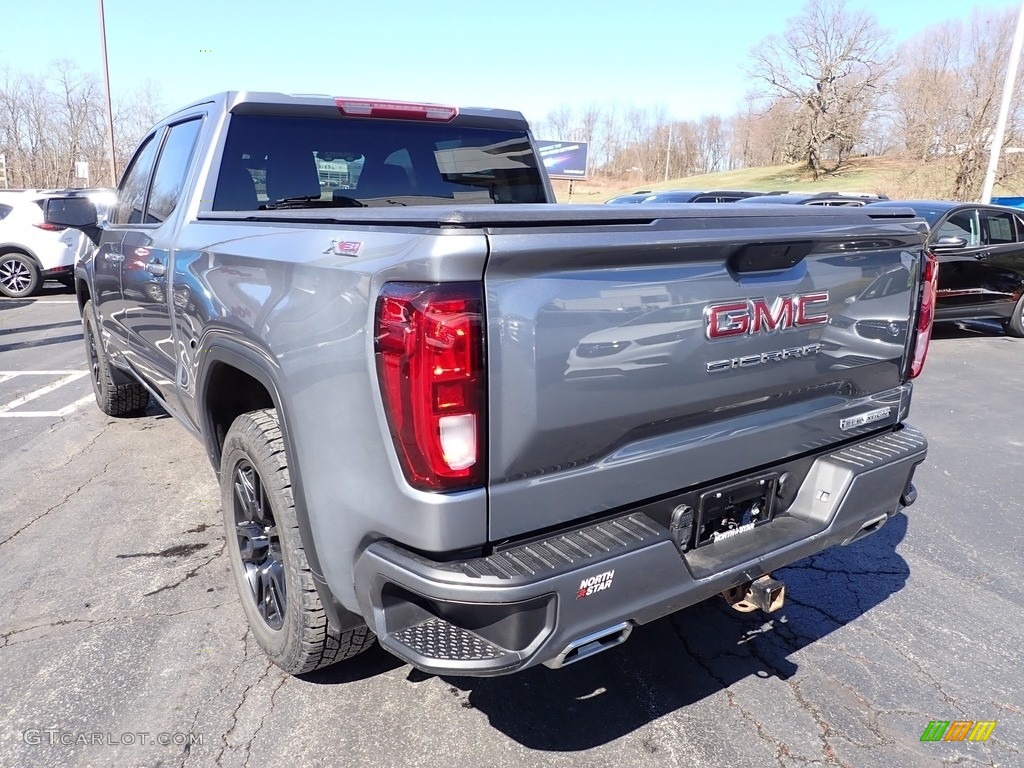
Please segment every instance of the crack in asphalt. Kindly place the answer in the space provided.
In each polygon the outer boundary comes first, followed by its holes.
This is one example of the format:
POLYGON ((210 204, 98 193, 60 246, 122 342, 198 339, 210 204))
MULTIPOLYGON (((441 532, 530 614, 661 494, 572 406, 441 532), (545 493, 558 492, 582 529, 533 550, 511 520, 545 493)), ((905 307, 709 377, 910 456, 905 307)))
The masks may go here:
MULTIPOLYGON (((892 739, 886 737, 877 722, 885 710, 876 710, 871 702, 851 686, 842 681, 835 681, 854 695, 869 717, 862 721, 866 729, 878 740, 878 744, 859 744, 837 733, 808 699, 800 687, 803 681, 794 680, 758 647, 752 640, 756 637, 763 637, 770 642, 777 642, 783 651, 794 652, 800 648, 799 640, 820 641, 820 636, 802 634, 784 617, 779 620, 769 620, 761 630, 747 632, 742 645, 752 659, 773 673, 789 687, 797 703, 808 713, 819 729, 819 738, 822 744, 823 759, 810 759, 793 754, 786 743, 768 734, 762 723, 741 705, 726 685, 726 681, 713 671, 709 664, 695 653, 677 625, 672 624, 688 655, 714 680, 722 686, 730 706, 734 706, 744 718, 754 725, 760 738, 776 748, 775 759, 782 763, 784 757, 806 765, 841 766, 847 768, 851 765, 841 760, 830 740, 832 736, 842 738, 858 749, 876 749, 893 743, 892 739)), ((814 611, 838 626, 849 625, 818 606, 792 599, 790 594, 786 598, 798 606, 814 611)), ((857 662, 857 657, 841 647, 836 647, 835 652, 845 654, 857 662)), ((877 633, 862 627, 853 628, 877 638, 877 633)), ((738 654, 727 653, 719 655, 740 658, 738 654)), ((830 574, 840 572, 849 577, 849 572, 829 570, 830 574)), ((718 607, 719 612, 726 613, 725 609, 718 607)), ((882 637, 877 639, 889 645, 882 637)), ((933 678, 927 678, 936 684, 933 678)))
MULTIPOLYGON (((253 686, 249 686, 243 692, 238 704, 232 712, 232 725, 221 736, 222 745, 214 759, 214 765, 221 766, 224 755, 228 748, 228 736, 233 732, 237 725, 238 713, 245 700, 245 696, 253 686)), ((236 670, 242 669, 249 659, 249 631, 247 627, 240 638, 242 644, 243 652, 243 657, 236 668, 236 670)), ((233 680, 227 679, 218 691, 216 699, 221 700, 225 692, 233 680)))
MULTIPOLYGON (((867 716, 860 721, 864 728, 878 741, 874 744, 859 742, 844 734, 837 734, 837 738, 841 738, 856 748, 863 750, 875 749, 895 745, 896 741, 882 731, 879 721, 882 715, 898 713, 906 716, 925 717, 923 712, 899 712, 895 710, 878 709, 874 701, 868 699, 856 688, 843 679, 834 676, 819 668, 819 674, 838 687, 845 689, 855 699, 859 706, 858 714, 867 716)), ((835 650, 844 654, 854 662, 860 665, 864 672, 871 680, 873 685, 877 688, 877 681, 872 672, 867 659, 863 655, 849 652, 845 647, 839 646, 835 650)))
MULTIPOLYGON (((112 460, 104 465, 103 469, 91 477, 76 489, 68 493, 57 503, 30 520, 9 536, 0 542, 0 547, 6 545, 35 523, 52 512, 58 509, 89 485, 106 473, 108 469, 116 460, 112 460)), ((88 455, 89 449, 112 425, 108 425, 93 438, 85 449, 78 453, 78 455, 88 455)))
POLYGON ((906 570, 894 569, 871 568, 862 570, 846 567, 838 568, 834 566, 828 567, 819 566, 816 562, 817 556, 812 556, 805 561, 799 561, 779 569, 779 571, 794 570, 813 570, 821 573, 868 576, 886 575, 899 576, 906 576, 906 570))
POLYGON ((955 698, 944 690, 941 684, 931 673, 927 671, 914 655, 895 645, 891 647, 896 653, 914 666, 920 676, 932 685, 935 689, 940 694, 947 704, 955 709, 962 715, 966 715, 965 709, 957 702, 955 698))
MULTIPOLYGON (((246 686, 239 698, 238 703, 232 712, 232 726, 222 735, 223 746, 215 759, 215 764, 221 767, 224 754, 228 748, 228 740, 238 726, 238 716, 241 709, 246 703, 251 692, 268 678, 273 667, 273 662, 267 659, 263 673, 259 675, 254 682, 246 686)), ((248 762, 252 736, 245 742, 246 754, 246 765, 248 762)), ((246 660, 248 657, 248 642, 246 648, 246 660)), ((244 658, 241 666, 245 664, 244 658)))
POLYGON ((758 719, 738 702, 734 693, 730 688, 726 680, 716 673, 709 664, 694 651, 681 629, 675 622, 671 621, 671 625, 688 656, 714 681, 720 686, 726 696, 728 705, 736 709, 742 717, 754 726, 759 739, 773 749, 773 755, 780 768, 787 768, 782 757, 794 757, 786 743, 772 736, 758 719))
POLYGON ((48 637, 51 633, 45 633, 28 640, 11 640, 18 635, 39 629, 56 628, 78 624, 84 625, 75 631, 86 629, 123 620, 135 620, 149 618, 170 618, 220 608, 238 601, 234 599, 220 603, 172 612, 163 612, 159 611, 140 613, 134 613, 91 619, 78 618, 66 619, 44 622, 12 630, 0 635, 4 643, 0 648, 11 645, 33 642, 48 637))
MULTIPOLYGON (((833 729, 803 693, 800 687, 801 681, 792 680, 792 674, 788 674, 769 658, 752 641, 742 643, 752 659, 758 662, 772 672, 789 687, 795 700, 810 716, 817 726, 820 732, 818 736, 822 743, 822 749, 825 759, 824 765, 852 768, 840 760, 834 748, 828 740, 833 729)), ((806 765, 821 762, 816 760, 805 760, 806 765)), ((802 760, 799 756, 791 755, 795 760, 802 760)), ((774 625, 773 621, 769 620, 768 625, 774 625)), ((763 631, 754 635, 764 635, 763 631)))
POLYGON ((825 758, 825 764, 832 766, 842 766, 842 768, 852 768, 852 765, 841 760, 829 740, 832 729, 828 722, 802 692, 799 681, 785 680, 797 702, 811 717, 820 730, 819 738, 822 743, 822 748, 825 758))
POLYGON ((838 627, 849 626, 849 621, 844 621, 826 610, 814 604, 800 600, 787 591, 785 598, 787 602, 791 603, 805 609, 816 612, 838 627))
POLYGON ((175 589, 188 580, 197 575, 200 570, 214 561, 223 553, 226 547, 226 539, 222 539, 220 548, 204 561, 187 572, 182 578, 175 582, 143 594, 147 597, 161 592, 175 589))
MULTIPOLYGON (((228 687, 232 683, 232 679, 225 676, 224 681, 215 694, 196 706, 195 710, 190 726, 189 733, 195 733, 201 711, 212 701, 220 701, 228 687)), ((242 644, 243 656, 242 660, 239 664, 240 668, 248 658, 248 648, 247 639, 249 631, 247 626, 238 640, 242 644)), ((183 756, 180 768, 185 768, 189 755, 187 750, 183 756)), ((222 748, 217 757, 218 762, 223 753, 225 748, 222 748)), ((221 605, 237 602, 237 600, 233 600, 221 605)))
MULTIPOLYGON (((259 732, 263 729, 267 716, 274 711, 275 699, 277 694, 287 681, 287 675, 281 674, 280 678, 272 690, 270 697, 269 705, 261 717, 259 724, 247 741, 246 744, 246 756, 243 764, 244 768, 248 768, 251 757, 251 752, 252 746, 259 732)), ((269 668, 268 673, 265 677, 269 676, 269 668)))

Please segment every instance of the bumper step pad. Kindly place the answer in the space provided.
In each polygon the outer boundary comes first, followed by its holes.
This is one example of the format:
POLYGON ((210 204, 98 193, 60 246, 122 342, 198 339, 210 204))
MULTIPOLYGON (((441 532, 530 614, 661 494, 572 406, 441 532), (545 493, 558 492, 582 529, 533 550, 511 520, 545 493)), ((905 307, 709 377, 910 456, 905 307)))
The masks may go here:
POLYGON ((472 632, 454 625, 440 618, 434 617, 415 625, 395 632, 391 635, 396 641, 413 652, 428 659, 444 661, 481 661, 498 659, 505 655, 513 655, 472 632))

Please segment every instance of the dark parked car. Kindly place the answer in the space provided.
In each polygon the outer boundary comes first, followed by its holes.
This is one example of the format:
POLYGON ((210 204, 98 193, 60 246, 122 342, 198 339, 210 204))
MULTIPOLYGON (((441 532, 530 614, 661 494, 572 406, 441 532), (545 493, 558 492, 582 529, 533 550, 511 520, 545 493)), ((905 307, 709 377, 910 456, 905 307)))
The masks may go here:
POLYGON ((641 191, 633 193, 622 195, 613 198, 606 201, 606 204, 636 204, 641 202, 653 193, 649 191, 641 191))
POLYGON ((737 190, 718 190, 706 191, 684 190, 665 190, 653 193, 641 200, 642 203, 716 203, 735 202, 739 200, 759 196, 765 194, 760 192, 737 190))
POLYGON ((1002 206, 944 201, 886 201, 871 206, 908 208, 927 221, 931 231, 927 244, 940 260, 935 321, 969 319, 995 319, 1001 322, 1009 335, 1024 338, 1024 210, 1002 206))
POLYGON ((889 199, 883 196, 868 194, 859 194, 835 192, 807 193, 793 192, 778 192, 762 193, 755 197, 746 198, 741 202, 746 202, 770 204, 794 204, 824 206, 861 206, 866 204, 889 199))

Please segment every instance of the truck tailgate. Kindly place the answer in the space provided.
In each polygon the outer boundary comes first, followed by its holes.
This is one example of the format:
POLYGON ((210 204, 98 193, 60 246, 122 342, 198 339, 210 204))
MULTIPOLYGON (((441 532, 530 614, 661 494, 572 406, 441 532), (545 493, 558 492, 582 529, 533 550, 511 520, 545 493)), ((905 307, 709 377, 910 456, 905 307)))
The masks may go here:
POLYGON ((923 237, 921 223, 905 216, 872 215, 864 209, 791 210, 791 205, 742 215, 725 205, 651 207, 651 220, 585 220, 489 227, 490 252, 485 273, 488 376, 489 533, 493 542, 511 538, 762 467, 897 423, 909 408, 909 386, 904 373, 911 317, 916 306, 923 237))

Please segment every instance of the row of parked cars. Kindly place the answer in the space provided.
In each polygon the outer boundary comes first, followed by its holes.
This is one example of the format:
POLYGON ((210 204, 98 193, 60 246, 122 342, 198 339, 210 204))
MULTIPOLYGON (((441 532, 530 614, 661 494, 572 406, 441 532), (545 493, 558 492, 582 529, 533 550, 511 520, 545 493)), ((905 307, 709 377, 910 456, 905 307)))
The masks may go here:
POLYGON ((72 195, 89 197, 101 209, 111 204, 115 198, 115 190, 103 188, 68 190, 48 190, 34 189, 0 190, 0 295, 12 298, 28 297, 38 292, 45 280, 53 279, 72 287, 75 258, 81 247, 84 236, 77 230, 70 230, 44 222, 43 211, 46 200, 51 197, 72 195))
POLYGON ((737 190, 670 190, 655 192, 644 190, 610 199, 609 204, 729 203, 744 205, 864 206, 911 209, 929 224, 928 245, 940 262, 935 321, 996 320, 1010 336, 1024 337, 1024 209, 1003 205, 927 200, 892 200, 882 195, 829 192, 820 193, 760 192, 737 190))
MULTIPOLYGON (((909 208, 926 221, 930 227, 929 246, 940 260, 936 321, 986 319, 1000 322, 1009 335, 1024 338, 1024 210, 1008 206, 944 201, 895 201, 879 195, 832 192, 819 193, 761 192, 738 190, 670 190, 655 192, 647 190, 612 198, 608 204, 728 203, 746 205, 868 206, 909 208)), ((114 189, 98 188, 73 190, 0 190, 0 294, 14 299, 34 295, 48 278, 72 286, 75 256, 83 247, 81 231, 64 229, 44 222, 43 208, 46 198, 71 194, 89 197, 103 210, 115 201, 114 189)))

